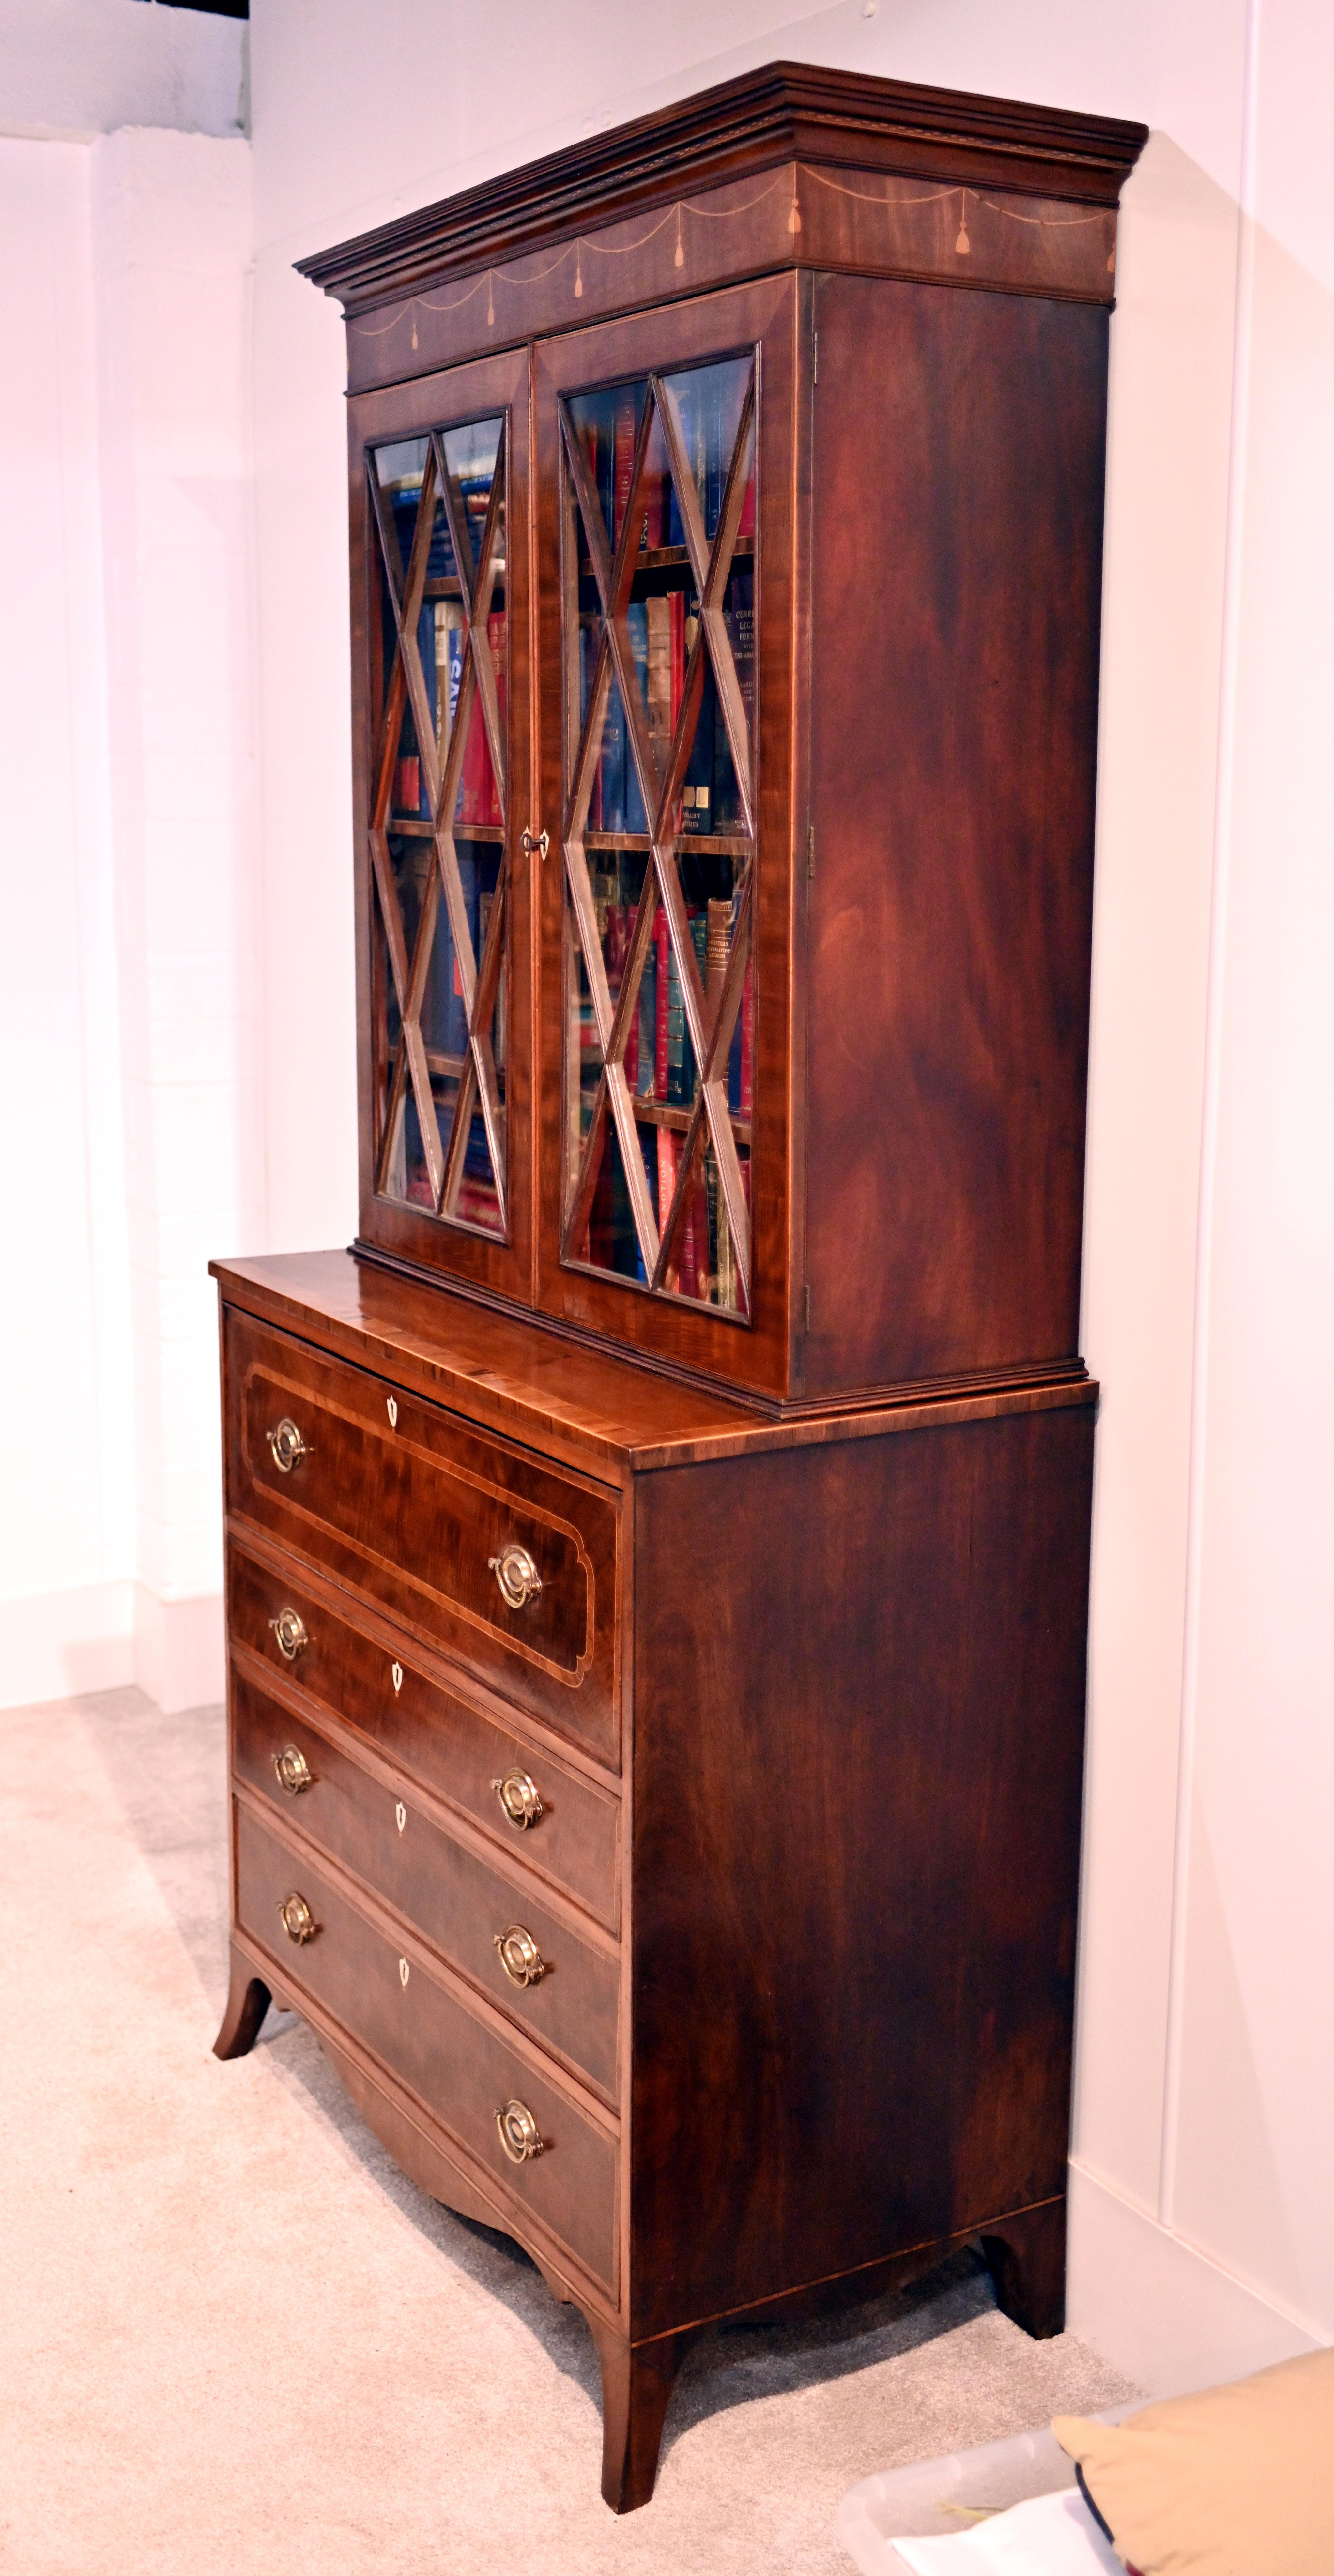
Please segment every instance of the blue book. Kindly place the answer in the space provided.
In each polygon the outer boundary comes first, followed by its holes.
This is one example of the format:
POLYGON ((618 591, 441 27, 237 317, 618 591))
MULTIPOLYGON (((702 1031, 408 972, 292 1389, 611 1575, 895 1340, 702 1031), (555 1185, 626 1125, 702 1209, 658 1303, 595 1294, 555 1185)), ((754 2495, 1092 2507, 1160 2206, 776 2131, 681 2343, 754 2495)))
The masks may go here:
POLYGON ((624 714, 618 685, 613 678, 605 712, 599 770, 601 786, 601 830, 618 834, 626 829, 626 747, 624 714))
MULTIPOLYGON (((648 618, 646 605, 641 602, 630 604, 627 613, 627 623, 643 717, 646 722, 648 683, 648 618)), ((633 751, 626 726, 624 827, 627 831, 642 833, 650 830, 650 820, 646 812, 633 751)))

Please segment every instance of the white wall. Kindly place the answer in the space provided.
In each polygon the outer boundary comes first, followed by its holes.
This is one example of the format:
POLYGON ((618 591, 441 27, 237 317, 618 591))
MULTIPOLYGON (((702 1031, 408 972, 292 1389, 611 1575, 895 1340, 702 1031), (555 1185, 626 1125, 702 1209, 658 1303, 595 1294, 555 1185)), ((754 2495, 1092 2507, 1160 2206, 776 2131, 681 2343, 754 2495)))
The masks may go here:
MULTIPOLYGON (((116 1676, 134 1649, 165 1700, 197 1685, 216 1649, 217 1469, 205 1253, 346 1241, 355 1220, 343 348, 338 312, 290 273, 295 256, 639 109, 780 53, 1147 119, 1154 139, 1126 192, 1113 338, 1084 1346, 1104 1386, 1095 1517, 1087 1832, 1072 2202, 1071 2321, 1135 2373, 1158 2384, 1223 2374, 1334 2334, 1330 1992, 1329 1408, 1318 1337, 1331 1307, 1331 819, 1323 772, 1332 690, 1334 227, 1317 116, 1334 70, 1330 17, 1317 1, 1133 0, 1073 11, 1054 0, 856 0, 793 20, 755 0, 645 12, 618 0, 253 0, 253 214, 235 140, 245 49, 172 100, 144 112, 200 133, 0 145, 0 330, 25 361, 0 384, 6 629, 0 648, 8 941, 0 1049, 11 1258, 0 1277, 4 1385, 0 1664, 54 1689, 116 1676), (249 782, 259 703, 261 870, 249 782), (257 586, 258 688, 247 671, 251 578, 257 586)), ((18 0, 0 36, 0 128, 90 133, 133 118, 113 80, 66 101, 28 76, 56 7, 18 0)), ((127 0, 78 0, 77 32, 128 11, 135 30, 228 25, 127 0)))
POLYGON ((0 1270, 0 1706, 138 1678, 166 1708, 217 1697, 222 1680, 216 1327, 207 1256, 254 1241, 262 1228, 253 784, 253 559, 249 443, 249 149, 239 132, 246 54, 243 26, 129 0, 14 0, 0 28, 0 444, 6 497, 0 508, 0 760, 6 935, 0 946, 0 1175, 8 1257, 0 1270), (134 114, 158 121, 103 133, 134 114))
POLYGON ((255 425, 260 557, 267 956, 304 940, 305 989, 268 993, 266 1106, 271 1242, 345 1241, 355 1222, 342 332, 337 313, 290 274, 293 258, 622 117, 779 55, 1145 119, 1154 138, 1125 194, 1113 339, 1084 1348, 1104 1387, 1095 1518, 1087 1832, 1072 2202, 1071 2322, 1145 2380, 1163 2385, 1221 2375, 1334 2336, 1334 2233, 1321 2195, 1334 2161, 1334 2091, 1329 2070, 1331 1787, 1328 1430, 1318 1328, 1331 1309, 1331 1011, 1323 996, 1334 854, 1321 763, 1334 680, 1327 603, 1334 589, 1328 441, 1334 224, 1316 115, 1333 70, 1329 14, 1315 1, 1215 0, 1135 0, 1074 11, 1054 0, 856 0, 805 15, 747 0, 645 13, 622 0, 382 0, 372 22, 354 0, 251 0, 256 254, 255 425), (320 1133, 303 1113, 314 1068, 327 1116, 320 1133))

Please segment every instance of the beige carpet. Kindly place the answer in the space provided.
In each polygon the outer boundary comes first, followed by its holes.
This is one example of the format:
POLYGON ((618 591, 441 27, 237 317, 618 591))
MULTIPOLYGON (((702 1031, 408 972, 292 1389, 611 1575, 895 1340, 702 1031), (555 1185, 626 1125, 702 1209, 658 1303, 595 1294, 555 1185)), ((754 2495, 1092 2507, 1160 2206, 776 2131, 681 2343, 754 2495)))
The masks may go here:
POLYGON ((456 2220, 406 2184, 362 2125, 302 2024, 272 2018, 250 2059, 224 2067, 209 2053, 225 1988, 225 1850, 222 1727, 217 1711, 164 1721, 139 1693, 122 1692, 0 1717, 4 2048, 0 2108, 4 2246, 0 2277, 0 2562, 9 2576, 469 2576, 601 2576, 601 2571, 818 2576, 851 2569, 832 2532, 838 2498, 864 2474, 1132 2394, 1115 2373, 1070 2339, 1034 2345, 995 2312, 985 2274, 966 2256, 933 2283, 818 2330, 734 2330, 707 2338, 690 2357, 673 2400, 656 2499, 618 2524, 600 2503, 597 2379, 589 2336, 510 2243, 456 2220))

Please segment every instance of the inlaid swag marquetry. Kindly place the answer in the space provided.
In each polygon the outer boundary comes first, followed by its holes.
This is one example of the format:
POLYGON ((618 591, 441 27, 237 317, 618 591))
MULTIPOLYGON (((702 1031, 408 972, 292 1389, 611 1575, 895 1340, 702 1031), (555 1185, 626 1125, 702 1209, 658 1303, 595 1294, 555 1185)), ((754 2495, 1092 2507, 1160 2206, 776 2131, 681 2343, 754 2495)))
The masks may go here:
POLYGON ((505 721, 505 421, 503 415, 376 447, 367 456, 370 517, 378 538, 384 683, 373 755, 369 841, 380 928, 375 1152, 377 1192, 495 1235, 506 1232, 505 987, 508 883, 505 721))
POLYGON ((566 901, 565 1180, 562 1259, 744 1317, 751 1311, 750 1118, 754 1073, 752 942, 755 849, 754 620, 756 373, 752 354, 566 397, 560 404, 566 901))

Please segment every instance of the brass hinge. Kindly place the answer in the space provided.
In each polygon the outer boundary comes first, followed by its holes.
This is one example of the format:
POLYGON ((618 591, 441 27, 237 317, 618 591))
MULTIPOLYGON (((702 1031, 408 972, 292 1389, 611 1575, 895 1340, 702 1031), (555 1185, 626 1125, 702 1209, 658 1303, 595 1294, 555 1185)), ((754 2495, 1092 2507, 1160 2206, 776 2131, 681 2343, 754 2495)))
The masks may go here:
POLYGON ((803 1295, 803 1331, 809 1335, 811 1328, 812 1292, 810 1282, 804 1284, 803 1295))
POLYGON ((818 383, 818 330, 813 333, 813 361, 812 378, 813 384, 818 383))
POLYGON ((815 840, 813 823, 808 823, 808 844, 807 848, 808 868, 808 878, 813 879, 815 872, 815 840))

